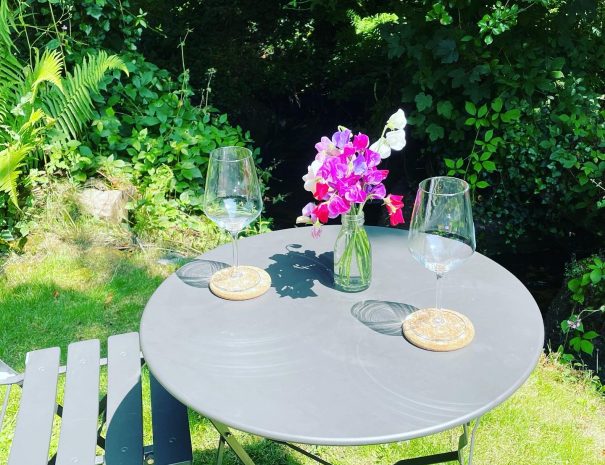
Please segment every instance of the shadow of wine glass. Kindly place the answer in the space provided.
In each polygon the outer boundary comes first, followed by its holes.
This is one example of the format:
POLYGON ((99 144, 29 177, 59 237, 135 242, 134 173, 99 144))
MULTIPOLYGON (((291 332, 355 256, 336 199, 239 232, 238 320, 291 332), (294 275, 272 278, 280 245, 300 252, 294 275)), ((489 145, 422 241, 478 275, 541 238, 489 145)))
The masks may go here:
POLYGON ((351 309, 351 314, 360 322, 372 330, 381 334, 392 336, 402 336, 402 324, 406 316, 419 309, 409 304, 377 300, 365 300, 355 303, 351 309))
POLYGON ((303 246, 299 244, 290 244, 286 246, 287 254, 275 254, 268 258, 274 262, 266 268, 272 280, 272 285, 280 297, 301 298, 318 296, 313 290, 316 281, 329 288, 334 288, 333 265, 333 252, 328 252, 318 255, 313 250, 297 251, 303 246))
POLYGON ((231 265, 221 262, 197 259, 187 263, 176 271, 176 275, 185 283, 193 287, 202 288, 207 288, 209 284, 212 275, 219 270, 229 267, 231 265))

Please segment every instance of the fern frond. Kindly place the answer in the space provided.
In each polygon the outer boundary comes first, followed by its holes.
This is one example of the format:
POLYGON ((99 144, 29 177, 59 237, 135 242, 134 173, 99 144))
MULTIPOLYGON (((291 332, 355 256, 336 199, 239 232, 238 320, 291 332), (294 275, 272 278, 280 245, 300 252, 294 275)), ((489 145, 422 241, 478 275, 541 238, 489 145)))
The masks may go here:
POLYGON ((38 86, 43 82, 50 82, 56 86, 63 93, 62 77, 63 61, 61 54, 56 50, 50 51, 46 50, 37 62, 29 78, 31 81, 31 87, 29 90, 34 96, 36 95, 38 86))
POLYGON ((0 125, 4 122, 7 114, 15 103, 17 96, 19 83, 23 82, 22 66, 13 54, 15 47, 10 37, 11 30, 14 26, 14 21, 11 11, 8 6, 7 0, 0 0, 0 125))
POLYGON ((9 51, 12 51, 15 47, 10 36, 10 32, 11 26, 14 26, 14 21, 12 13, 11 15, 11 10, 8 5, 8 0, 0 0, 0 47, 9 51))
POLYGON ((0 152, 0 191, 8 193, 14 205, 18 208, 17 181, 21 172, 20 168, 24 159, 34 148, 34 145, 26 144, 24 145, 13 145, 8 147, 0 152))
POLYGON ((106 52, 101 51, 94 55, 89 55, 83 59, 82 63, 74 68, 73 74, 68 73, 63 80, 63 94, 56 89, 49 90, 42 98, 43 102, 42 107, 46 113, 54 118, 60 130, 64 133, 66 138, 76 138, 83 127, 93 116, 93 105, 89 94, 98 92, 101 82, 107 71, 115 69, 121 70, 128 74, 126 66, 120 58, 114 55, 109 56, 106 52))

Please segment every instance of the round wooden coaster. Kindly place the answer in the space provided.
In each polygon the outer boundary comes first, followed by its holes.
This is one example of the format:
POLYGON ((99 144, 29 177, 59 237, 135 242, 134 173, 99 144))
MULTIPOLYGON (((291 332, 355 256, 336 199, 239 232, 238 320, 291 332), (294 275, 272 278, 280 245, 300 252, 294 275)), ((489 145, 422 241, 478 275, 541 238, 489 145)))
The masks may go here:
POLYGON ((473 340, 475 332, 472 322, 464 315, 452 310, 447 309, 443 309, 439 312, 436 308, 425 308, 412 313, 405 319, 402 325, 403 333, 407 340, 417 347, 433 351, 452 351, 465 347, 473 340), (436 319, 440 319, 439 324, 434 324, 436 319))
POLYGON ((250 266, 239 266, 238 268, 242 275, 238 280, 239 289, 235 290, 228 290, 220 284, 230 278, 231 268, 225 268, 214 273, 211 278, 209 285, 210 290, 217 296, 224 299, 238 301, 252 299, 264 294, 271 287, 271 279, 269 275, 266 271, 256 267, 250 266))

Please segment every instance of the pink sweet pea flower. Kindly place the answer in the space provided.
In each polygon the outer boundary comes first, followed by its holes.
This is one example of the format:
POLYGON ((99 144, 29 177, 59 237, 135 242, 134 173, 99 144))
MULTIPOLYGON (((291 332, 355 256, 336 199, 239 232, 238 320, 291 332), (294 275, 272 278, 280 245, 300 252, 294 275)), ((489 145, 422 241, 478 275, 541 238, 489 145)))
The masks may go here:
POLYGON ((390 194, 384 198, 384 204, 386 207, 389 215, 390 223, 393 227, 404 222, 402 212, 402 208, 404 205, 402 201, 402 196, 390 194))
POLYGON ((362 133, 357 134, 359 135, 354 136, 353 141, 353 147, 357 150, 362 150, 367 148, 369 144, 369 140, 368 136, 362 133))
POLYGON ((364 203, 367 197, 367 193, 363 190, 359 182, 357 182, 352 186, 345 192, 344 196, 346 200, 352 203, 360 203, 358 204, 364 203))
POLYGON ((326 202, 324 202, 317 206, 315 210, 314 209, 314 213, 316 216, 318 221, 322 223, 327 223, 329 214, 328 206, 326 202))
POLYGON ((340 196, 336 194, 332 196, 328 202, 328 206, 327 206, 330 218, 337 218, 340 214, 347 213, 350 209, 350 204, 344 199, 340 196))
POLYGON ((351 131, 347 129, 343 129, 345 130, 335 132, 332 137, 332 143, 337 147, 341 149, 345 147, 345 146, 349 141, 351 137, 351 131))
POLYGON ((381 158, 380 154, 370 149, 366 149, 365 152, 365 158, 367 162, 368 167, 371 168, 375 167, 381 162, 381 158))
POLYGON ((364 179, 365 183, 370 184, 377 184, 383 181, 387 176, 389 172, 388 170, 381 170, 373 169, 366 174, 363 179, 364 179))
POLYGON ((315 188, 314 197, 318 200, 325 200, 329 190, 329 185, 325 183, 321 182, 323 183, 317 183, 315 188))
POLYGON ((386 189, 384 185, 385 184, 380 183, 374 186, 367 186, 369 187, 368 196, 369 197, 373 199, 384 199, 386 195, 386 189))

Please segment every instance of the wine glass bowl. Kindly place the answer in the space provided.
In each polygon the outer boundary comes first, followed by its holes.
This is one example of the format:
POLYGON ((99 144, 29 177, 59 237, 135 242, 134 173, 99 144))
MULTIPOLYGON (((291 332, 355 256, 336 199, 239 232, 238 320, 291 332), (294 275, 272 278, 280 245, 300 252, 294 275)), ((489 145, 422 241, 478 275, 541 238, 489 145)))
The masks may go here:
POLYGON ((434 273, 437 278, 435 306, 412 313, 403 324, 404 334, 415 344, 433 350, 452 350, 460 348, 468 344, 474 335, 474 327, 467 317, 453 310, 441 308, 441 281, 445 274, 459 266, 474 254, 476 247, 475 234, 468 182, 457 178, 443 176, 426 179, 420 183, 414 204, 408 238, 408 245, 411 255, 426 268, 434 273))
POLYGON ((253 267, 240 267, 238 258, 237 237, 240 232, 258 218, 262 210, 262 201, 260 185, 251 151, 244 147, 222 147, 213 150, 210 154, 204 194, 203 207, 206 216, 231 235, 233 247, 233 265, 214 274, 211 279, 211 287, 217 288, 225 292, 236 293, 248 290, 257 285, 261 277, 253 267))

